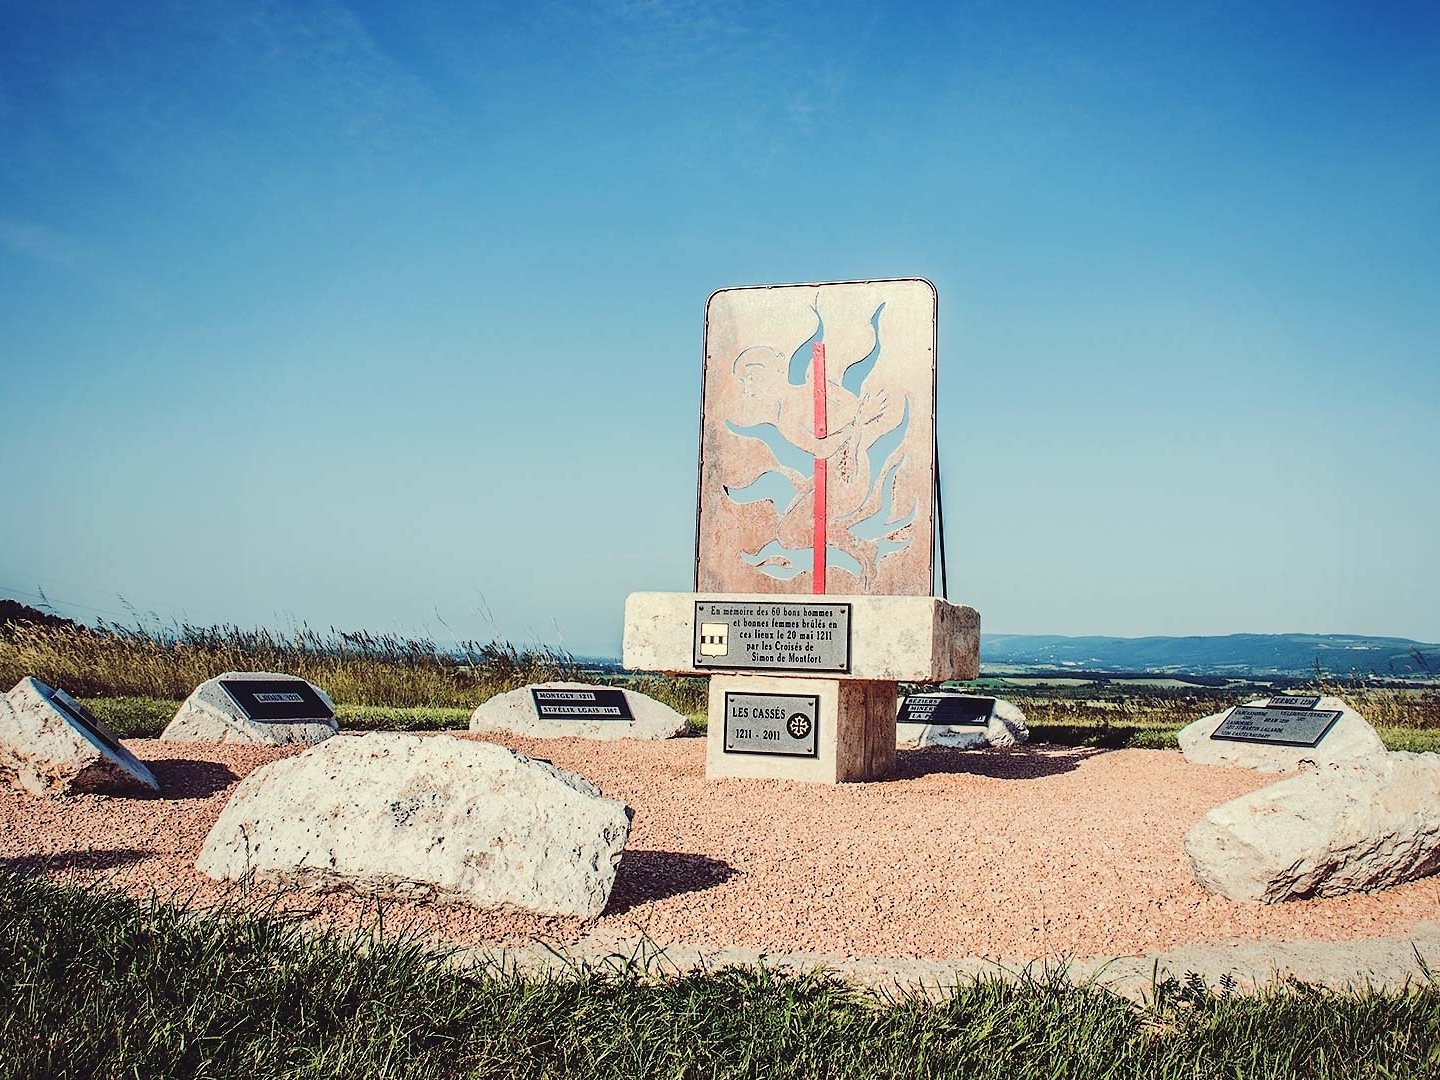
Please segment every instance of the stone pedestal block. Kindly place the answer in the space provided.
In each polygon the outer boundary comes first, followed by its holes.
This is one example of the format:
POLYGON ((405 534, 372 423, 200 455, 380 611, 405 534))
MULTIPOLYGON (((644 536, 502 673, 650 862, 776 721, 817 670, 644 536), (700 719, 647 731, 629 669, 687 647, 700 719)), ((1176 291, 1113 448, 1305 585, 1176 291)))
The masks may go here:
POLYGON ((828 659, 844 656, 843 666, 806 671, 797 654, 795 663, 746 663, 746 668, 768 667, 771 673, 850 680, 935 682, 979 677, 980 615, 972 608, 925 596, 710 594, 642 592, 627 597, 622 661, 627 669, 678 674, 715 674, 742 666, 749 620, 743 613, 748 606, 780 607, 799 613, 794 622, 834 621, 843 639, 818 644, 828 659), (832 613, 840 611, 838 619, 809 620, 805 613, 816 609, 832 613))
POLYGON ((707 776, 711 778, 772 778, 828 783, 882 779, 892 772, 895 760, 895 709, 897 685, 894 681, 725 674, 710 677, 707 744, 707 776))

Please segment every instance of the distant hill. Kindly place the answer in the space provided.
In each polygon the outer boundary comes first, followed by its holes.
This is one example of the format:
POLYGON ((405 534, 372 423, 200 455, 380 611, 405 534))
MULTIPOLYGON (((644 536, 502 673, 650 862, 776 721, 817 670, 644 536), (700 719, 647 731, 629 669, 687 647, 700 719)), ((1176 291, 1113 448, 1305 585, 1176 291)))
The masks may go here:
POLYGON ((1337 676, 1377 674, 1391 677, 1440 677, 1440 646, 1401 638, 1303 634, 1239 634, 1220 636, 1122 638, 1116 637, 1071 637, 1047 635, 986 635, 981 636, 981 664, 992 664, 1204 675, 1303 675, 1313 673, 1317 666, 1325 673, 1337 676))
POLYGON ((11 599, 0 599, 0 628, 13 624, 38 624, 56 627, 77 625, 70 620, 39 610, 11 599))

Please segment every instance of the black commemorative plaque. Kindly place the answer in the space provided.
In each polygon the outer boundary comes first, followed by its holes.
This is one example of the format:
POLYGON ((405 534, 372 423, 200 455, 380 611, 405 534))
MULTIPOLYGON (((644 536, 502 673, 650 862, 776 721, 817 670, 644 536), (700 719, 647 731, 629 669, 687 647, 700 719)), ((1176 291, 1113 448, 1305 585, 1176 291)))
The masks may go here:
POLYGON ((984 726, 988 724, 996 698, 956 693, 934 692, 910 694, 906 697, 897 716, 897 723, 909 723, 958 726, 963 725, 984 726))
POLYGON ((47 696, 48 700, 76 725, 106 747, 128 758, 130 754, 119 742, 112 732, 91 713, 89 709, 62 689, 54 688, 47 696))
POLYGON ((1267 707, 1274 708, 1303 710, 1314 709, 1319 705, 1321 698, 1315 695, 1301 695, 1279 694, 1270 696, 1267 707))
POLYGON ((326 722, 333 719, 333 712, 304 679, 221 679, 220 685, 250 721, 284 723, 313 722, 326 722))
POLYGON ((699 601, 695 603, 693 665, 698 669, 728 669, 795 672, 849 672, 850 664, 851 605, 847 603, 822 603, 798 599, 772 602, 699 601))
POLYGON ((731 753, 818 758, 819 697, 815 695, 727 692, 724 696, 724 753, 731 753))
POLYGON ((1295 747, 1313 747, 1318 745, 1342 714, 1339 710, 1323 710, 1311 708, 1278 708, 1267 706, 1236 706, 1222 721, 1210 737, 1217 740, 1252 742, 1295 747))
POLYGON ((554 689, 532 689, 531 694, 538 720, 577 721, 602 720, 634 721, 634 717, 622 690, 615 688, 558 688, 554 689))

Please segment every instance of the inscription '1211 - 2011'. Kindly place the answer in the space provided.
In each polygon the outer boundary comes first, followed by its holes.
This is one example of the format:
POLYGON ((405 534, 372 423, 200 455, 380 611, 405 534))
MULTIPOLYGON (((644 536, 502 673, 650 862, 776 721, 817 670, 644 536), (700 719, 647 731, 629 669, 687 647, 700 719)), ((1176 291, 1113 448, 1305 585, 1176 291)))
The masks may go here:
POLYGON ((696 668, 808 672, 848 672, 850 668, 850 603, 700 601, 695 603, 693 660, 696 668))

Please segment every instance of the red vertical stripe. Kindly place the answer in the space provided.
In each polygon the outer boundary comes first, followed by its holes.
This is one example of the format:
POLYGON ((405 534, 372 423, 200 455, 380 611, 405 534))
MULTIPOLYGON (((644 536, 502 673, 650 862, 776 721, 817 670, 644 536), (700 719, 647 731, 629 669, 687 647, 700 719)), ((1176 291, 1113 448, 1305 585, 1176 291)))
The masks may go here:
MULTIPOLYGON (((827 593, 826 580, 828 536, 827 499, 827 460, 816 454, 814 465, 813 545, 814 551, 812 582, 812 592, 818 595, 827 593)), ((822 440, 828 433, 825 349, 823 342, 813 344, 812 355, 813 401, 814 411, 814 435, 822 440)))

